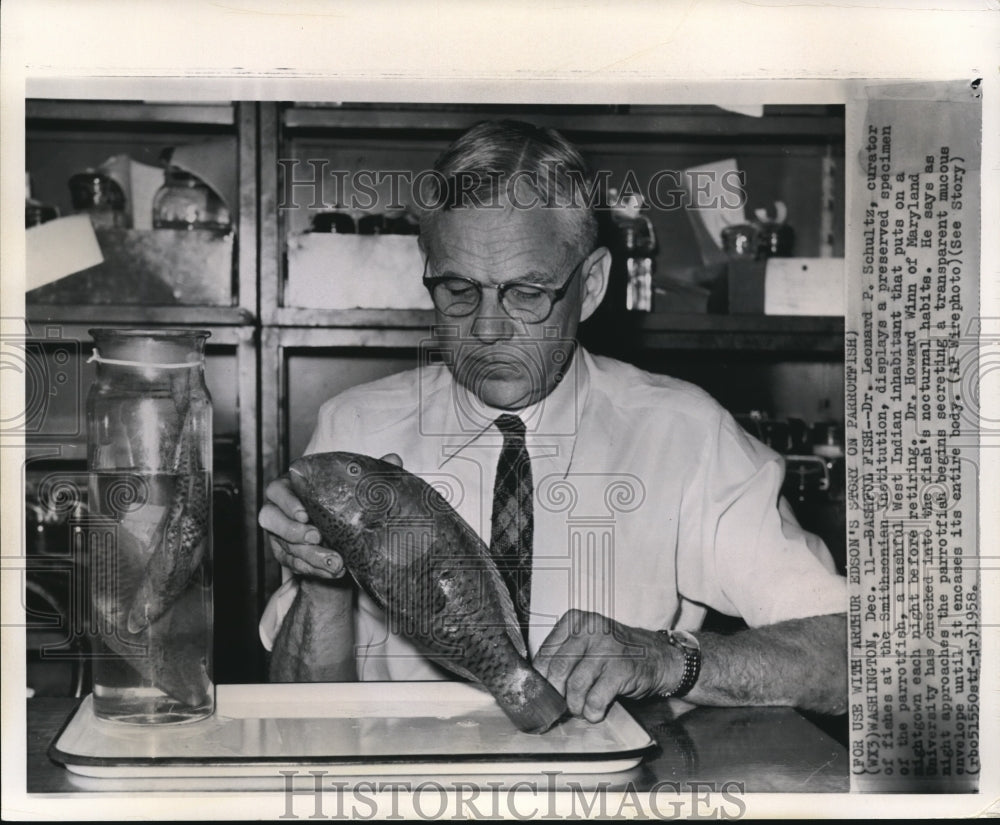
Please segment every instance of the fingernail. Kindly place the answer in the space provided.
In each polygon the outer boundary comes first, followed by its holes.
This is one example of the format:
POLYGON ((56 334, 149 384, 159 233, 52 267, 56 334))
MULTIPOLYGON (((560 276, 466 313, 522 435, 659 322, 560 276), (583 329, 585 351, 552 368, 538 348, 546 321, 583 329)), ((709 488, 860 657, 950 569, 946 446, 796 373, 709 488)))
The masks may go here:
POLYGON ((342 565, 339 559, 334 556, 330 555, 324 559, 326 565, 332 573, 337 574, 342 570, 342 565))
POLYGON ((305 522, 309 519, 306 511, 302 510, 297 510, 295 513, 295 518, 300 522, 305 522))
POLYGON ((311 543, 318 544, 320 540, 320 534, 315 530, 308 530, 305 537, 306 542, 311 543))

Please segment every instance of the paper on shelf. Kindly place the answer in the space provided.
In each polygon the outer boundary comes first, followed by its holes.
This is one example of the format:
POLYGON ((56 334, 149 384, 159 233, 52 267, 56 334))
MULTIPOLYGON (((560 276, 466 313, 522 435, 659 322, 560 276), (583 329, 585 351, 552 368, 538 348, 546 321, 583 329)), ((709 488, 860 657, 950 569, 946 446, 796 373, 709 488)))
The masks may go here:
POLYGON ((844 316, 846 307, 844 258, 772 258, 767 261, 765 273, 765 292, 764 311, 766 315, 793 315, 844 316))
POLYGON ((102 263, 104 259, 89 217, 85 213, 57 219, 26 229, 26 290, 29 291, 74 273, 102 263))
POLYGON ((174 166, 193 174, 216 192, 231 211, 235 211, 238 198, 236 152, 236 145, 233 139, 226 138, 207 142, 174 147, 170 162, 174 166))
POLYGON ((708 264, 727 259, 722 249, 722 232, 726 227, 747 223, 744 207, 745 199, 741 190, 734 191, 735 185, 739 183, 739 170, 735 159, 726 159, 686 169, 681 172, 687 198, 687 213, 692 223, 703 263, 708 264))
POLYGON ((165 178, 163 169, 130 159, 130 171, 131 193, 133 208, 133 228, 139 230, 152 230, 153 203, 156 192, 163 186, 165 178))
POLYGON ((764 108, 763 104, 716 104, 722 109, 731 112, 747 116, 759 118, 763 117, 764 112, 764 108))

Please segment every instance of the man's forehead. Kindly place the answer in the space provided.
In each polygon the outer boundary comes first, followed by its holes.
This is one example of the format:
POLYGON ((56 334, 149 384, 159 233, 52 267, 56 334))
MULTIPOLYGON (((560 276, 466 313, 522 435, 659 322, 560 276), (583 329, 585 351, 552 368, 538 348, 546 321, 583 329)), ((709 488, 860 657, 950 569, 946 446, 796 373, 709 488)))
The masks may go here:
POLYGON ((549 210, 540 208, 518 209, 509 206, 502 208, 466 208, 447 211, 438 216, 427 240, 427 251, 431 265, 437 268, 450 266, 519 268, 525 271, 552 272, 558 275, 572 255, 573 240, 566 222, 549 210))

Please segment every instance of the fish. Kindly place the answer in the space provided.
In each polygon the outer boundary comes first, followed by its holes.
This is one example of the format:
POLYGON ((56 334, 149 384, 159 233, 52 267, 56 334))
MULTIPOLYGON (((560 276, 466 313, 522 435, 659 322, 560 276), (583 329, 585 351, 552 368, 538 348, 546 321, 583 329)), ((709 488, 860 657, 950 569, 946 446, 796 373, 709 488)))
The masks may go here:
POLYGON ((206 595, 200 582, 192 581, 177 597, 168 618, 137 632, 128 631, 125 618, 131 603, 130 597, 143 574, 141 545, 127 530, 116 529, 112 541, 96 533, 84 561, 88 572, 90 593, 95 613, 97 637, 109 650, 118 655, 141 676, 145 683, 155 686, 186 706, 199 707, 208 700, 212 683, 205 651, 209 645, 206 611, 206 595))
POLYGON ((511 721, 523 732, 543 733, 569 714, 563 696, 531 665, 511 596, 484 542, 432 486, 407 470, 371 457, 348 452, 311 453, 293 462, 288 470, 291 486, 327 545, 340 553, 351 575, 385 612, 390 629, 412 642, 428 659, 488 690, 511 721))
POLYGON ((127 628, 130 633, 138 633, 161 618, 192 580, 204 558, 210 526, 210 501, 207 476, 195 452, 195 437, 190 425, 190 410, 178 438, 177 484, 163 524, 156 534, 159 538, 150 555, 127 617, 127 628))

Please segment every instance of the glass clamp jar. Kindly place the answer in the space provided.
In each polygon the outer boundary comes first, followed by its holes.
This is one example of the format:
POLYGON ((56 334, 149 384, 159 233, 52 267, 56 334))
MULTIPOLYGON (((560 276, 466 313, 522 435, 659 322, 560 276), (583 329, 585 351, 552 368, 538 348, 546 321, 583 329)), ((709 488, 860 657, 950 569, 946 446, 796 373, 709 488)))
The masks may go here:
POLYGON ((94 329, 92 333, 97 374, 87 400, 89 492, 90 514, 78 557, 90 597, 94 713, 100 718, 133 723, 165 723, 206 718, 214 712, 212 553, 212 404, 204 379, 204 342, 210 333, 198 330, 161 331, 94 329))
POLYGON ((230 211, 220 197, 197 176, 171 165, 165 172, 165 182, 155 195, 153 203, 153 229, 194 230, 198 229, 224 233, 229 232, 231 227, 230 211))

